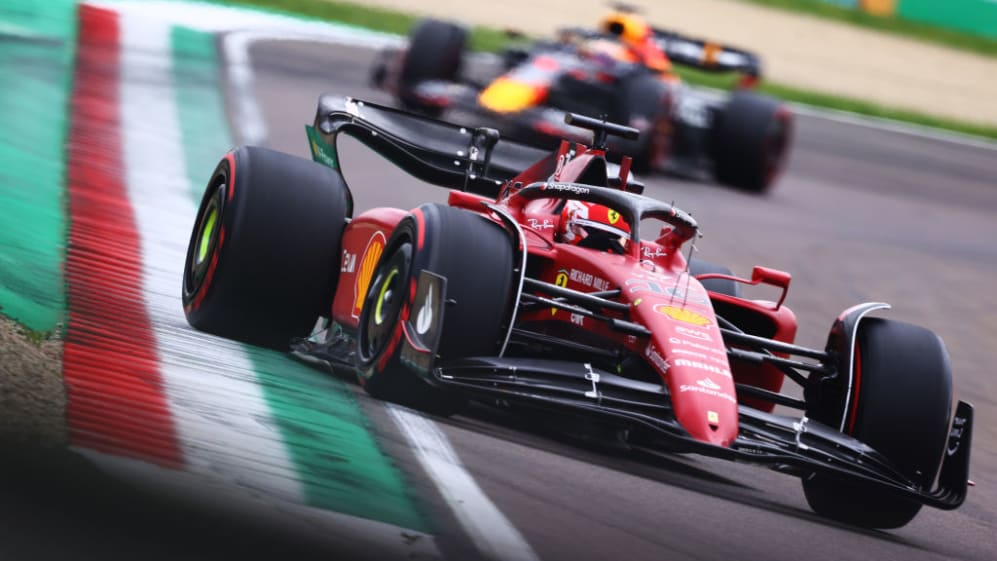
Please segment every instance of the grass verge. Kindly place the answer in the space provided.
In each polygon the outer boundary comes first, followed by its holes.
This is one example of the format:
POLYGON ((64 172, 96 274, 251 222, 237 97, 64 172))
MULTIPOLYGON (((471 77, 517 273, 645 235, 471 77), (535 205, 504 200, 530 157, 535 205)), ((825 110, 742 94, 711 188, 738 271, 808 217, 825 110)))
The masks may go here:
MULTIPOLYGON (((786 101, 851 112, 872 117, 890 119, 980 137, 997 140, 997 127, 955 120, 886 106, 861 100, 765 81, 758 86, 758 91, 772 95, 786 101)), ((333 0, 219 0, 225 4, 249 6, 270 11, 289 13, 363 27, 378 31, 405 35, 420 17, 396 11, 333 0)), ((483 51, 497 51, 511 40, 504 31, 481 26, 471 28, 470 43, 471 49, 483 51)), ((719 75, 693 69, 682 68, 677 71, 688 84, 729 90, 737 79, 728 75, 719 75)), ((803 4, 821 7, 826 6, 810 0, 746 0, 771 5, 789 5, 803 4)), ((814 14, 823 17, 822 12, 814 10, 814 14)), ((997 40, 993 52, 997 57, 997 40)), ((852 10, 841 10, 851 15, 852 10)), ((860 15, 871 18, 867 13, 860 15)))
POLYGON ((967 33, 896 17, 878 17, 859 10, 816 0, 741 0, 751 3, 843 22, 924 42, 928 42, 997 58, 997 39, 967 33))

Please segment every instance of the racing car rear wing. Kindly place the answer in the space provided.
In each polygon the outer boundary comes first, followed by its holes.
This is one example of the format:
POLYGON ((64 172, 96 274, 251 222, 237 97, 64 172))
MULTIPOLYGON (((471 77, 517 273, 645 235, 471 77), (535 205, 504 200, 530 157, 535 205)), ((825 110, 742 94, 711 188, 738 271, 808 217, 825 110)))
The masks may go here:
POLYGON ((657 44, 673 63, 714 72, 738 72, 755 79, 760 78, 762 73, 760 57, 751 52, 704 40, 685 36, 673 31, 654 28, 653 31, 657 44))
POLYGON ((472 129, 357 99, 327 94, 320 97, 314 124, 307 129, 314 161, 339 169, 340 164, 335 141, 341 132, 355 138, 418 179, 444 187, 464 190, 486 196, 497 196, 500 186, 523 170, 547 158, 552 172, 556 163, 548 151, 500 138, 494 129, 472 129))

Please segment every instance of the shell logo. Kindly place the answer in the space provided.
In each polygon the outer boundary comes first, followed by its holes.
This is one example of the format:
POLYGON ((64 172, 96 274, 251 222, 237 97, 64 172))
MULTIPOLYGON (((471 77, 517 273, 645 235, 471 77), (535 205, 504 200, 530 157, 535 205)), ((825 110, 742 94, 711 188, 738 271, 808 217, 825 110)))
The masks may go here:
POLYGON ((370 239, 364 251, 360 264, 355 283, 354 304, 352 313, 352 317, 359 318, 368 289, 375 269, 380 257, 384 250, 385 242, 385 237, 383 233, 378 231, 370 239))
POLYGON ((693 311, 659 304, 653 308, 657 312, 667 316, 674 320, 699 326, 707 326, 711 324, 711 320, 704 316, 693 311))

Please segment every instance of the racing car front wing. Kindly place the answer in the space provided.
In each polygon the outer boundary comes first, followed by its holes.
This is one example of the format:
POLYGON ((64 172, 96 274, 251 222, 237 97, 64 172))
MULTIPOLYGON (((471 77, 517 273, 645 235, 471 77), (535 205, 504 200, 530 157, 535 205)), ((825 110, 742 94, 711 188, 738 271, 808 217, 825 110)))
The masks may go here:
POLYGON ((691 453, 766 466, 774 470, 805 477, 818 472, 859 483, 876 486, 926 505, 948 510, 961 506, 967 494, 973 406, 960 400, 956 410, 940 473, 934 489, 924 489, 913 483, 879 452, 862 442, 810 418, 766 413, 744 405, 739 406, 740 434, 728 449, 693 439, 673 417, 667 389, 663 385, 631 379, 595 368, 590 364, 546 359, 474 357, 435 367, 425 375, 429 383, 470 395, 485 401, 516 403, 553 412, 582 413, 624 431, 631 448, 644 451, 691 453))

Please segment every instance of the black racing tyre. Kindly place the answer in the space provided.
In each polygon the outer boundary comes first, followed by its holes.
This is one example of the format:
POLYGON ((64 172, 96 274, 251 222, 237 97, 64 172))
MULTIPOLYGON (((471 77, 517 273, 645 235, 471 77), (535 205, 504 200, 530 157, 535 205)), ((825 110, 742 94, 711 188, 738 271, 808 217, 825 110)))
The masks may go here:
MULTIPOLYGON (((923 489, 930 489, 938 472, 947 440, 953 397, 951 368, 948 354, 941 339, 931 331, 915 325, 879 318, 866 318, 860 323, 857 336, 856 375, 849 408, 845 413, 845 432, 868 444, 885 456, 906 476, 923 489)), ((861 527, 886 529, 900 527, 911 521, 921 508, 920 503, 893 496, 874 487, 841 480, 821 474, 803 480, 803 487, 808 503, 818 514, 861 527)))
MULTIPOLYGON (((709 291, 736 297, 742 297, 741 284, 727 279, 705 279, 699 282, 709 291)), ((732 271, 727 267, 695 258, 692 258, 689 263, 689 269, 692 276, 697 276, 703 274, 722 274, 734 276, 732 271)))
POLYGON ((243 146, 227 154, 216 166, 203 196, 188 246, 182 282, 182 300, 188 323, 200 331, 263 346, 286 350, 290 337, 306 335, 319 315, 328 314, 337 281, 337 268, 341 238, 350 207, 348 190, 340 174, 330 168, 296 157, 259 147, 243 146))
POLYGON ((621 85, 613 113, 615 122, 638 128, 641 132, 638 140, 628 140, 620 138, 611 138, 610 142, 613 150, 632 157, 634 170, 640 172, 651 171, 663 167, 669 156, 673 131, 671 107, 671 88, 655 76, 650 74, 636 74, 626 78, 621 85))
POLYGON ((408 47, 402 56, 399 80, 399 100, 405 108, 437 118, 442 112, 441 108, 423 103, 412 95, 412 90, 418 83, 429 80, 455 81, 460 73, 467 37, 467 29, 452 23, 433 19, 426 19, 419 22, 410 34, 408 47))
POLYGON ((436 204, 424 204, 403 220, 392 234, 377 265, 364 302, 358 326, 358 365, 363 386, 373 396, 442 415, 456 413, 466 400, 462 397, 431 386, 399 362, 402 321, 407 317, 419 273, 424 270, 446 277, 446 305, 436 360, 436 364, 463 357, 478 356, 493 356, 500 351, 514 304, 514 250, 509 236, 501 227, 472 212, 436 204))
POLYGON ((792 136, 793 124, 792 114, 785 105, 771 98, 744 91, 736 91, 732 95, 723 110, 718 112, 713 128, 712 140, 714 163, 714 173, 717 181, 748 191, 758 193, 766 191, 775 181, 785 164, 792 136))

